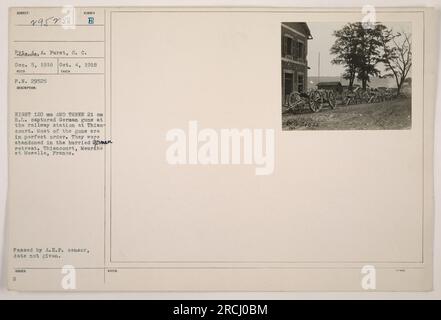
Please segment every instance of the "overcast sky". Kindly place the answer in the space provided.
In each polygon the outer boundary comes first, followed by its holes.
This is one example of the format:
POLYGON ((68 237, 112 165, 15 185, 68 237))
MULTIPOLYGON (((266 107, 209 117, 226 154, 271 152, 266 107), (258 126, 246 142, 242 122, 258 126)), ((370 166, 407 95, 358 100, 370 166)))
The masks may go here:
MULTIPOLYGON (((308 76, 318 76, 318 55, 320 51, 320 76, 340 76, 344 71, 343 66, 331 64, 331 60, 336 57, 330 54, 330 49, 334 43, 336 38, 333 35, 333 31, 340 29, 348 22, 308 22, 308 23, 313 39, 308 41, 308 65, 310 68, 308 76)), ((396 32, 405 32, 410 34, 411 30, 411 23, 407 22, 397 22, 385 23, 383 22, 384 25, 392 29, 396 32)), ((380 71, 384 68, 380 67, 380 71)))

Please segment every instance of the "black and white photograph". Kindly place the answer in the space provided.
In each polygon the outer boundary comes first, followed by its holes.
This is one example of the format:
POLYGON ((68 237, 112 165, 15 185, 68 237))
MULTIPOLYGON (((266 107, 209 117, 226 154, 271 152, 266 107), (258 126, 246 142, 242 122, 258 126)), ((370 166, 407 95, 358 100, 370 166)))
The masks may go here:
POLYGON ((377 22, 373 23, 355 22, 282 22, 281 27, 282 130, 387 130, 410 129, 412 125, 411 103, 412 87, 412 25, 408 22, 377 22))

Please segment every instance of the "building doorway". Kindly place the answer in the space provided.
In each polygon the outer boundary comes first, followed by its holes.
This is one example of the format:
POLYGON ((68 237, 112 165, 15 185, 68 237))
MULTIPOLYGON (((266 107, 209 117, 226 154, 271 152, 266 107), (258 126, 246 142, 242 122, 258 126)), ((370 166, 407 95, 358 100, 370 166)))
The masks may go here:
POLYGON ((294 84, 294 77, 293 73, 285 72, 284 73, 284 77, 283 88, 285 105, 288 100, 289 95, 293 92, 294 84))

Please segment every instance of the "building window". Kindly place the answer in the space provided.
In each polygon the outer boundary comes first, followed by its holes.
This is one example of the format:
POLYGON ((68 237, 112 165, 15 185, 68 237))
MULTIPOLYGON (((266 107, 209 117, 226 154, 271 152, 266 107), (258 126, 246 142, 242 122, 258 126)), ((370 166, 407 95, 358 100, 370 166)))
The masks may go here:
POLYGON ((305 56, 304 48, 304 44, 303 42, 298 40, 297 43, 297 56, 298 58, 303 60, 305 56))
POLYGON ((284 55, 287 56, 293 56, 293 38, 287 35, 285 35, 284 38, 284 55))

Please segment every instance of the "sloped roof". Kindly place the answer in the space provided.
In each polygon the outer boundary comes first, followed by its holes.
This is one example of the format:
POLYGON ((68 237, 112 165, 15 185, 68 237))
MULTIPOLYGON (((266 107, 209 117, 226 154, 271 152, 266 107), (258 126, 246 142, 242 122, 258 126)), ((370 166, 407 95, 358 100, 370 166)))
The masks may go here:
POLYGON ((312 36, 309 28, 306 22, 284 22, 281 24, 283 24, 295 30, 298 30, 299 28, 303 29, 303 33, 305 33, 308 39, 312 39, 312 36))

